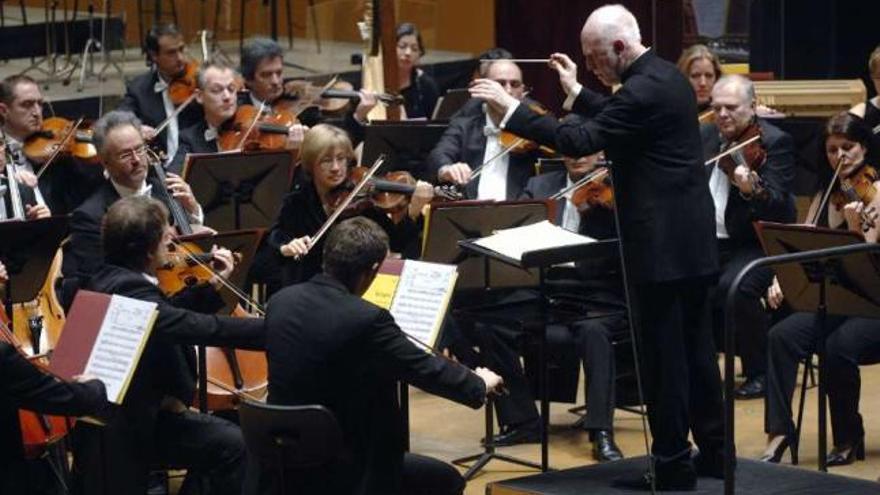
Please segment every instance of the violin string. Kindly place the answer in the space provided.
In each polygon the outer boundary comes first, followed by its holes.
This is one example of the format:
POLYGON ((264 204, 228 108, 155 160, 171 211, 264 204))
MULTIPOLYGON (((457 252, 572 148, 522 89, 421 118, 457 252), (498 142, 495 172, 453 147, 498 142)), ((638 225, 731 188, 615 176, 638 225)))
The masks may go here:
POLYGON ((172 243, 181 250, 188 259, 198 266, 207 270, 212 273, 223 286, 229 290, 236 296, 248 304, 261 316, 265 316, 265 310, 255 301, 227 279, 221 275, 209 265, 203 262, 184 244, 176 240, 172 239, 172 243))
POLYGON ((509 153, 515 148, 525 142, 525 138, 518 138, 514 142, 500 151, 480 165, 473 170, 468 182, 480 176, 483 170, 486 166, 490 164, 497 159, 501 158, 509 153))
POLYGON ((265 399, 259 398, 246 391, 237 389, 226 384, 209 376, 206 379, 208 383, 213 385, 240 398, 244 398, 254 402, 265 403, 265 399))
POLYGON ((385 155, 380 155, 365 175, 355 186, 349 194, 328 218, 308 244, 309 250, 323 237, 335 221, 374 175, 380 166, 384 163, 385 155))

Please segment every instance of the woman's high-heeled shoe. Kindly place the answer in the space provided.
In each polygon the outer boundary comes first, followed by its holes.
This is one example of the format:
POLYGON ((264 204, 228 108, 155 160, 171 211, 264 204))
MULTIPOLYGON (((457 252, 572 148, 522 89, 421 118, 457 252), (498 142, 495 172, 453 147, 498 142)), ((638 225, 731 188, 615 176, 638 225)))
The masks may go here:
POLYGON ((828 467, 848 465, 853 463, 855 459, 861 461, 865 459, 865 449, 864 438, 862 438, 851 446, 847 447, 839 448, 835 446, 826 458, 826 464, 828 467))
POLYGON ((764 453, 758 460, 762 462, 775 463, 779 463, 786 450, 791 447, 794 448, 794 443, 788 435, 784 435, 783 438, 771 454, 764 453))

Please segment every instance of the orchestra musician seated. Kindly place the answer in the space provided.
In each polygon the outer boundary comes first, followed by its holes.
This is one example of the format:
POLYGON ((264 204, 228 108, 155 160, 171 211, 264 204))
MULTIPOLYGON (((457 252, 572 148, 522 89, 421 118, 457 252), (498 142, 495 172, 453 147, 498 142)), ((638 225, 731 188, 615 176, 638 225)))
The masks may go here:
MULTIPOLYGON (((5 78, 0 84, 0 112, 5 150, 0 155, 4 169, 14 173, 23 207, 21 220, 49 217, 52 213, 65 215, 83 201, 100 180, 99 168, 79 161, 66 154, 60 154, 39 178, 35 175, 43 165, 28 155, 31 139, 45 136, 43 112, 44 98, 38 84, 28 76, 16 75, 5 78)), ((0 218, 14 218, 8 185, 0 211, 0 218)), ((53 149, 37 150, 39 156, 52 154, 53 149)), ((61 137, 52 135, 59 143, 61 137)))
POLYGON ((171 95, 170 86, 175 80, 183 77, 186 73, 188 66, 195 63, 186 56, 186 44, 182 33, 176 25, 167 23, 154 25, 146 35, 144 42, 144 51, 151 70, 132 79, 126 87, 126 93, 116 109, 134 113, 145 127, 145 137, 166 154, 167 159, 171 160, 177 153, 180 131, 202 120, 202 110, 198 104, 192 102, 176 116, 169 120, 167 126, 158 135, 154 135, 154 130, 173 114, 176 108, 171 95))
MULTIPOLYGON (((722 328, 724 304, 728 289, 734 278, 746 264, 765 255, 751 223, 758 220, 787 223, 795 221, 796 214, 792 190, 795 173, 794 143, 789 135, 756 115, 756 103, 754 87, 750 80, 738 75, 729 75, 721 78, 712 89, 712 107, 716 116, 715 123, 701 125, 704 157, 707 161, 724 151, 744 142, 752 135, 760 136, 753 143, 730 155, 706 165, 710 191, 715 205, 715 221, 721 272, 712 300, 712 318, 707 318, 707 324, 717 323, 713 328, 722 328)), ((767 334, 769 318, 761 300, 772 280, 773 272, 768 266, 750 271, 739 288, 737 303, 738 326, 736 339, 746 381, 735 392, 736 398, 747 399, 763 396, 765 388, 767 334)))
MULTIPOLYGON (((306 132, 300 154, 301 164, 297 170, 292 191, 285 196, 281 210, 267 238, 267 244, 282 257, 282 282, 284 286, 306 281, 321 270, 324 238, 312 246, 311 236, 315 235, 334 210, 333 201, 344 195, 346 184, 350 185, 349 172, 354 160, 354 152, 348 135, 341 129, 325 124, 319 124, 306 132)), ((389 234, 391 249, 398 253, 406 251, 409 245, 418 240, 421 230, 419 223, 422 209, 433 197, 433 188, 429 183, 418 180, 403 217, 395 224, 387 213, 372 207, 367 207, 361 214, 374 220, 389 234)))
MULTIPOLYGON (((284 51, 276 41, 266 38, 254 38, 245 42, 242 48, 240 62, 242 75, 249 92, 240 94, 239 105, 252 105, 258 109, 262 104, 271 112, 274 105, 285 100, 301 98, 303 95, 286 93, 283 75, 284 61, 284 51)), ((342 121, 339 125, 349 133, 355 142, 359 142, 363 139, 364 131, 363 127, 367 121, 367 114, 378 102, 374 93, 362 90, 356 108, 345 113, 342 121)), ((293 125, 290 130, 292 140, 302 141, 304 132, 308 126, 315 126, 325 120, 319 109, 314 108, 296 116, 304 125, 293 125)))
POLYGON ((167 195, 160 193, 158 188, 166 188, 182 207, 193 226, 201 227, 204 218, 202 209, 194 197, 188 184, 175 174, 167 173, 167 184, 161 184, 157 178, 149 173, 151 158, 142 133, 142 124, 133 113, 125 111, 111 111, 98 120, 94 127, 94 140, 107 177, 88 199, 73 212, 69 226, 70 235, 63 252, 62 274, 64 278, 61 302, 66 306, 70 303, 80 280, 85 280, 102 266, 100 232, 101 220, 108 208, 119 199, 132 196, 153 196, 165 201, 167 195))
MULTIPOLYGON (((471 369, 415 346, 398 326, 389 312, 361 298, 372 282, 388 252, 388 237, 376 223, 364 217, 355 217, 341 222, 332 229, 323 247, 323 271, 307 282, 282 289, 270 299, 268 306, 266 343, 269 366, 269 403, 285 405, 320 404, 333 411, 342 430, 344 447, 340 460, 328 467, 305 473, 292 473, 284 477, 303 494, 387 494, 456 495, 462 493, 465 483, 456 469, 438 460, 404 451, 403 425, 398 396, 398 380, 475 409, 483 406, 487 395, 501 387, 502 378, 486 368, 471 369)), ((282 493, 287 487, 279 487, 267 469, 261 476, 262 493, 282 493)))
MULTIPOLYGON (((246 467, 246 452, 241 432, 237 425, 216 416, 195 412, 190 409, 196 390, 195 345, 219 346, 262 350, 265 344, 264 321, 260 318, 237 318, 212 314, 225 306, 219 294, 220 280, 229 276, 233 268, 232 252, 216 248, 212 252, 216 275, 207 283, 187 287, 170 298, 163 295, 156 278, 157 269, 166 265, 174 233, 169 225, 167 208, 158 200, 141 195, 124 197, 110 206, 101 224, 101 245, 104 255, 104 266, 91 276, 84 288, 93 291, 124 296, 158 304, 158 315, 122 405, 115 409, 104 426, 77 423, 74 446, 77 462, 77 482, 81 493, 146 493, 149 470, 156 468, 188 469, 188 474, 206 479, 212 494, 240 495, 246 467)), ((111 128, 108 140, 115 140, 111 128)), ((139 134, 139 127, 130 127, 139 134)))
POLYGON ((396 29, 396 51, 398 70, 398 83, 399 91, 404 100, 405 118, 412 119, 431 119, 440 93, 436 81, 422 69, 419 66, 419 62, 426 52, 420 31, 413 23, 405 22, 398 25, 396 29))
MULTIPOLYGON (((35 493, 34 487, 40 485, 42 480, 34 478, 28 465, 22 443, 22 434, 19 416, 19 407, 39 413, 71 416, 100 415, 107 406, 103 382, 88 376, 78 376, 71 382, 66 382, 48 374, 33 364, 18 351, 4 328, 0 337, 0 395, 0 493, 7 495, 22 495, 35 493)), ((6 267, 0 262, 0 283, 5 283, 8 279, 6 267)), ((46 473, 33 473, 38 476, 46 473)))
POLYGON ((197 78, 196 101, 203 106, 204 118, 181 132, 179 146, 176 155, 167 167, 167 171, 181 175, 186 155, 192 153, 214 153, 220 151, 218 143, 219 134, 224 123, 235 116, 237 105, 237 86, 236 79, 237 73, 231 68, 215 61, 200 67, 197 78))
MULTIPOLYGON (((827 456, 827 466, 839 466, 865 459, 865 431, 859 410, 860 382, 859 365, 880 363, 880 319, 828 315, 822 337, 815 323, 815 315, 810 313, 794 313, 772 327, 769 334, 765 431, 768 435, 767 449, 760 460, 779 463, 786 450, 798 442, 792 417, 791 404, 800 362, 815 352, 819 339, 825 338, 825 369, 834 448, 827 456)), ((813 198, 808 214, 808 222, 823 227, 852 231, 864 236, 866 242, 876 243, 878 238, 880 199, 876 193, 880 183, 876 170, 864 161, 873 135, 861 119, 847 113, 840 113, 826 123, 824 145, 824 165, 820 171, 819 189, 813 198), (873 198, 866 193, 851 199, 842 190, 841 182, 849 185, 860 184, 859 191, 873 191, 873 198), (825 207, 821 207, 822 199, 830 187, 831 196, 825 207), (839 180, 833 180, 835 170, 839 167, 839 180)), ((784 303, 784 294, 775 278, 767 293, 769 306, 777 309, 784 303)))
POLYGON ((678 60, 677 65, 679 69, 687 78, 693 88, 697 101, 698 113, 702 116, 704 112, 711 111, 712 89, 722 74, 720 62, 716 54, 711 51, 707 46, 700 44, 695 44, 684 50, 678 60))
MULTIPOLYGON (((451 120, 447 129, 427 158, 428 177, 436 177, 437 181, 462 186, 466 199, 478 199, 511 200, 519 197, 527 181, 534 173, 535 153, 531 151, 502 153, 505 148, 501 140, 501 131, 499 125, 504 115, 483 104, 480 111, 461 111, 451 120), (479 168, 480 175, 472 179, 472 175, 479 168)), ((486 77, 502 84, 506 92, 520 101, 526 96, 520 68, 514 63, 507 60, 498 60, 489 63, 486 69, 486 77)), ((471 108, 479 103, 469 103, 463 108, 471 108)))

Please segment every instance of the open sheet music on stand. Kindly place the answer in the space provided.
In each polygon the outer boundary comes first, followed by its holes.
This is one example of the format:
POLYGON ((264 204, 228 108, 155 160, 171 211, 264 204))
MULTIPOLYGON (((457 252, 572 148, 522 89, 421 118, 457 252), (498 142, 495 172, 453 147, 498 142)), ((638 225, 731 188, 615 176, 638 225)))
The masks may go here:
POLYGON ((399 327, 417 342, 434 348, 437 340, 457 278, 456 266, 412 260, 399 260, 389 259, 384 261, 376 278, 363 296, 367 300, 390 311, 399 327))
POLYGON ((101 380, 105 384, 108 401, 118 404, 122 404, 158 314, 157 304, 117 295, 111 295, 81 290, 77 294, 68 315, 63 332, 50 362, 50 371, 61 378, 69 380, 78 375, 91 375, 101 380))
POLYGON ((469 241, 462 241, 462 246, 469 247, 475 247, 493 257, 512 264, 525 267, 536 266, 546 266, 551 264, 571 262, 581 258, 576 253, 589 245, 597 243, 595 239, 569 231, 546 220, 525 226, 499 230, 489 236, 469 241))

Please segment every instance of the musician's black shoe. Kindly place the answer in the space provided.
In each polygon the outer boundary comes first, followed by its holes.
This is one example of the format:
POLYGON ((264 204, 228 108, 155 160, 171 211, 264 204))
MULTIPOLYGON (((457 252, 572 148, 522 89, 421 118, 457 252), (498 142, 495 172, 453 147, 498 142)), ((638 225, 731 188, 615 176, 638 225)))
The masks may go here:
POLYGON ((595 460, 599 462, 616 461, 624 457, 620 449, 616 444, 614 440, 613 432, 608 430, 593 430, 590 435, 592 443, 592 454, 595 460))
MULTIPOLYGON (((691 468, 690 473, 682 472, 674 476, 667 474, 657 477, 654 484, 654 488, 658 491, 692 491, 696 490, 697 480, 697 475, 691 468)), ((616 479, 612 481, 612 486, 631 490, 652 491, 651 474, 646 471, 641 477, 616 479)))
MULTIPOLYGON (((540 434, 540 424, 539 419, 537 419, 518 425, 503 425, 498 433, 493 436, 489 444, 496 447, 533 443, 539 443, 541 439, 540 434)), ((486 443, 485 437, 480 443, 486 443)))
POLYGON ((734 393, 736 399, 753 399, 762 397, 765 395, 766 381, 766 377, 762 374, 761 376, 750 378, 737 389, 734 393))

